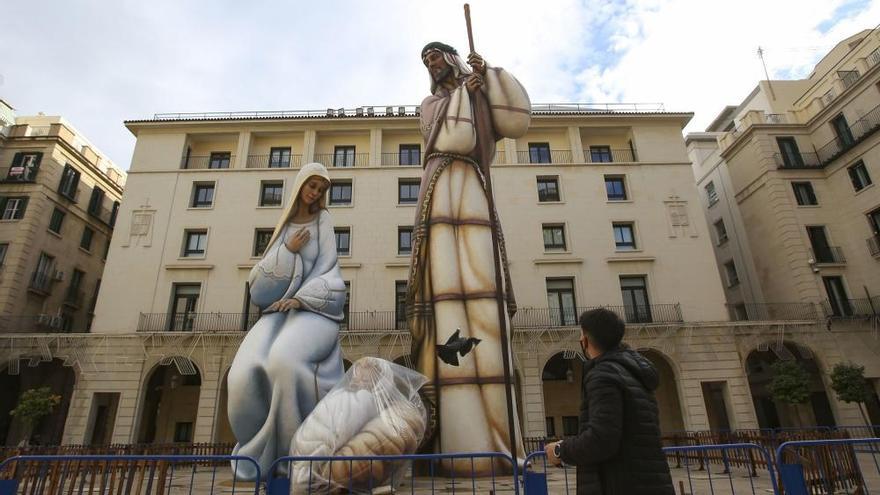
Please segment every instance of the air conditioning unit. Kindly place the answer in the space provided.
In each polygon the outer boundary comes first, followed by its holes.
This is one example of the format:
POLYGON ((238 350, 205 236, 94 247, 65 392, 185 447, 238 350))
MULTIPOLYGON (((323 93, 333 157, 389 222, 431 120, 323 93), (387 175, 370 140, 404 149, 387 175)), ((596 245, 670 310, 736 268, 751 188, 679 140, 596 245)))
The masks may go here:
POLYGON ((50 315, 44 314, 39 314, 37 318, 37 323, 40 325, 50 325, 52 318, 50 315))
POLYGON ((367 107, 367 115, 370 116, 374 116, 374 107, 367 107))
POLYGON ((49 326, 53 328, 61 328, 63 323, 63 318, 60 316, 54 316, 49 323, 49 326))
POLYGON ((356 110, 356 116, 361 117, 363 116, 364 112, 364 111, 363 107, 357 107, 356 110))
POLYGON ((386 109, 386 115, 389 116, 393 115, 393 107, 391 106, 387 106, 386 109))
POLYGON ((55 270, 52 276, 52 280, 60 282, 64 280, 64 272, 59 270, 55 270))
POLYGON ((405 115, 406 111, 406 107, 404 106, 399 106, 398 109, 398 115, 405 115))

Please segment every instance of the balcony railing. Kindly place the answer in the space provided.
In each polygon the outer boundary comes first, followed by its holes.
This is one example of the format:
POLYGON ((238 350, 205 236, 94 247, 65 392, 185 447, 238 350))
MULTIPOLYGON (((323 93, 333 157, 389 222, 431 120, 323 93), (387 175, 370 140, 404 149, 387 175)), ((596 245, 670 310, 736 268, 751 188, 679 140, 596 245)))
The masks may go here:
POLYGON ((801 152, 795 155, 784 155, 781 153, 774 153, 774 157, 777 167, 781 169, 820 169, 824 166, 819 159, 817 153, 807 152, 801 152))
POLYGON ((869 253, 874 257, 880 257, 880 235, 875 235, 865 240, 868 247, 869 253))
POLYGON ((823 248, 811 250, 813 258, 817 264, 842 264, 847 263, 842 250, 840 247, 832 246, 828 246, 823 248))
POLYGON ((36 177, 38 173, 38 168, 18 167, 8 167, 4 169, 0 169, 0 182, 5 183, 32 183, 36 181, 36 177), (9 175, 11 171, 13 175, 9 175))
POLYGON ((827 143, 818 149, 818 155, 820 162, 827 164, 859 143, 880 128, 880 105, 878 105, 857 120, 849 127, 850 135, 842 139, 838 135, 827 143))
POLYGON ((827 300, 823 302, 823 308, 827 317, 834 318, 858 318, 869 317, 880 314, 880 295, 870 299, 866 298, 858 299, 841 299, 833 302, 827 300))
POLYGON ((22 315, 4 316, 0 317, 0 331, 10 333, 28 333, 41 332, 56 333, 60 332, 63 326, 63 320, 61 316, 57 315, 41 314, 43 315, 22 315))
POLYGON ((205 169, 216 168, 220 169, 229 168, 233 166, 235 159, 235 155, 230 155, 228 162, 225 167, 211 167, 213 161, 211 155, 191 155, 188 157, 183 157, 181 160, 181 169, 205 169))
POLYGON ((421 166, 421 154, 415 156, 409 155, 403 154, 408 157, 409 161, 413 161, 416 163, 411 163, 403 164, 401 158, 401 153, 381 153, 381 166, 421 166))
POLYGON ((610 153, 598 152, 594 153, 589 149, 583 150, 585 162, 588 163, 603 163, 626 162, 636 162, 637 160, 633 149, 611 149, 610 153))
POLYGON ((29 288, 40 293, 48 294, 50 291, 52 280, 52 273, 43 271, 34 271, 30 280, 29 288))
POLYGON ((231 331, 241 331, 249 329, 259 318, 260 314, 230 313, 141 313, 139 318, 137 332, 160 332, 164 331, 177 332, 191 332, 195 331, 206 332, 231 331))
POLYGON ((845 88, 849 88, 855 84, 860 77, 859 71, 852 70, 850 71, 838 71, 838 75, 843 83, 845 88))
POLYGON ((735 321, 813 321, 818 319, 818 315, 815 304, 809 303, 746 303, 736 305, 728 304, 728 308, 731 314, 731 319, 735 321))
POLYGON ((517 151, 518 163, 525 163, 543 164, 552 163, 561 163, 568 164, 573 163, 573 160, 571 150, 549 150, 549 154, 548 156, 544 150, 539 152, 523 151, 517 151))
POLYGON ((338 155, 334 153, 325 153, 323 154, 315 154, 314 161, 322 164, 328 168, 361 167, 365 167, 369 166, 370 158, 370 153, 358 153, 346 155, 338 155))
POLYGON ((78 308, 82 306, 82 302, 84 299, 84 292, 80 290, 68 290, 65 296, 63 303, 66 305, 78 308))
POLYGON ((288 160, 279 160, 276 155, 275 160, 271 160, 272 156, 270 155, 249 155, 246 164, 246 168, 297 168, 302 166, 302 155, 296 154, 298 155, 289 155, 288 160))
POLYGON ((871 52, 866 58, 867 64, 871 67, 880 63, 880 47, 871 52))
MULTIPOLYGON (((519 308, 511 323, 514 328, 539 328, 554 327, 577 326, 580 315, 585 311, 598 308, 599 306, 564 309, 538 308, 519 308)), ((601 306, 616 313, 627 323, 632 324, 659 323, 675 323, 683 321, 680 305, 676 304, 658 304, 643 306, 601 306)))

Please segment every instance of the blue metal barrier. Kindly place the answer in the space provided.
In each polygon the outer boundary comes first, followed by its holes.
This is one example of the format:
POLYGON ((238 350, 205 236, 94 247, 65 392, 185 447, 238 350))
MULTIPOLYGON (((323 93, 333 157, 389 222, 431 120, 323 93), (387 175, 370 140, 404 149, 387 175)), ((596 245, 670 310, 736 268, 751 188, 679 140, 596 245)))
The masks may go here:
POLYGON ((291 456, 279 458, 273 463, 268 472, 267 495, 287 495, 319 493, 332 493, 339 489, 355 493, 367 492, 386 487, 397 493, 405 494, 426 493, 508 493, 519 494, 517 465, 508 454, 485 452, 480 453, 422 454, 386 456, 291 456))
MULTIPOLYGON (((758 494, 767 489, 778 495, 776 473, 768 450, 756 444, 746 443, 713 445, 669 447, 662 449, 670 459, 674 458, 681 462, 681 468, 671 468, 673 482, 679 486, 678 490, 684 493, 685 484, 690 494, 703 493, 758 494), (766 482, 760 487, 756 477, 759 471, 766 473, 766 482), (712 464, 719 464, 724 467, 713 472, 712 464)), ((549 493, 576 494, 576 483, 575 468, 571 466, 554 467, 547 464, 545 452, 534 452, 528 456, 521 471, 525 495, 545 495, 549 493)))
POLYGON ((245 456, 195 455, 65 455, 61 456, 15 456, 0 462, 0 495, 62 495, 80 495, 96 493, 136 493, 143 495, 212 494, 216 493, 249 494, 259 495, 259 484, 237 481, 232 474, 231 465, 239 462, 252 463, 259 475, 259 464, 253 459, 245 456))
POLYGON ((851 489, 858 493, 875 493, 880 487, 880 465, 878 461, 880 438, 863 438, 859 439, 814 440, 784 442, 777 449, 776 455, 783 487, 787 495, 803 495, 815 493, 851 493, 851 489), (874 446, 874 448, 856 450, 856 446, 874 446), (786 459, 796 461, 786 463, 786 459))

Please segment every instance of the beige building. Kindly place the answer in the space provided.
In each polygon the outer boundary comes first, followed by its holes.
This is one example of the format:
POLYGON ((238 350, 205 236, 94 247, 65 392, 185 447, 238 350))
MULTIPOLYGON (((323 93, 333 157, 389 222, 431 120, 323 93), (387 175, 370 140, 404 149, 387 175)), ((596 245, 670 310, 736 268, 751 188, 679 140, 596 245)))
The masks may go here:
MULTIPOLYGON (((0 267, 0 334, 88 332, 91 327, 95 304, 126 175, 69 123, 61 117, 43 116, 16 116, 12 108, 0 100, 0 164, 4 165, 0 173, 0 267)), ((0 438, 5 440, 11 424, 8 415, 0 416, 0 438)), ((22 372, 19 361, 11 361, 4 375, 17 376, 22 372)), ((4 393, 0 403, 0 410, 5 410, 17 395, 4 393)), ((61 424, 54 435, 44 428, 43 433, 60 441, 61 424)), ((30 388, 32 382, 22 373, 23 386, 30 388)), ((72 389, 72 380, 67 388, 72 389)))
MULTIPOLYGON (((35 363, 35 374, 47 359, 66 359, 75 369, 76 386, 65 421, 64 443, 232 442, 226 415, 225 375, 246 329, 257 318, 246 297, 246 279, 290 195, 289 187, 300 165, 316 160, 328 166, 333 182, 329 195, 343 275, 351 290, 341 341, 347 362, 371 354, 408 364, 409 339, 400 302, 408 275, 410 238, 421 171, 421 144, 416 107, 369 107, 347 110, 157 115, 152 119, 126 122, 137 141, 91 334, 77 338, 11 336, 1 343, 7 359, 35 363)), ((627 342, 645 351, 661 372, 660 403, 664 430, 758 427, 746 363, 769 364, 791 339, 832 364, 847 354, 819 320, 729 322, 723 287, 714 261, 711 231, 700 211, 702 206, 681 132, 692 115, 637 105, 604 106, 536 105, 530 132, 522 139, 500 141, 492 172, 497 205, 505 233, 519 310, 512 322, 518 402, 526 436, 569 434, 576 416, 580 376, 577 315, 586 308, 608 305, 628 320, 627 342)), ((829 396, 824 401, 838 424, 857 423, 858 410, 829 396)), ((824 368, 813 370, 821 386, 824 368)))
MULTIPOLYGON (((876 390, 880 393, 880 361, 876 352, 876 334, 869 331, 880 310, 880 194, 873 184, 880 176, 880 66, 880 30, 866 30, 844 40, 823 57, 806 80, 761 81, 740 105, 725 108, 705 132, 688 134, 687 144, 705 213, 712 230, 716 257, 733 320, 778 319, 827 319, 827 328, 848 348, 847 358, 865 366, 876 390)), ((762 398, 767 392, 752 390, 761 424, 779 423, 779 414, 762 398)), ((870 405, 873 422, 880 422, 880 403, 870 405)))

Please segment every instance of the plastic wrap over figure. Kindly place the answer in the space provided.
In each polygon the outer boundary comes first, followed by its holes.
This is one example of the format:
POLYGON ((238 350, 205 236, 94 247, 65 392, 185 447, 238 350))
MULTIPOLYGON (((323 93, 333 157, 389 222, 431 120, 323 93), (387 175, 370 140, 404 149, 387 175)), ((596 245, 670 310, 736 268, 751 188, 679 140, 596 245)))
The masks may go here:
MULTIPOLYGON (((402 455, 415 453, 426 431, 427 414, 418 392, 419 388, 427 382, 427 378, 417 372, 378 358, 366 357, 355 362, 342 380, 321 401, 297 431, 291 446, 290 456, 363 456, 402 455)), ((407 461, 357 460, 329 462, 292 462, 291 493, 330 493, 341 489, 351 493, 370 493, 370 489, 393 484, 398 485, 406 471, 407 461)))
MULTIPOLYGON (((326 393, 343 377, 342 355, 338 340, 339 324, 342 320, 346 289, 339 268, 332 220, 325 206, 325 195, 330 183, 326 167, 316 163, 304 165, 294 181, 293 198, 277 226, 261 260, 254 266, 249 277, 251 301, 261 309, 262 315, 243 340, 228 374, 228 414, 232 430, 237 440, 233 454, 254 457, 265 477, 273 460, 288 453, 291 440, 303 421, 326 393)), ((245 462, 233 466, 237 478, 251 480, 257 476, 253 467, 245 462)))

